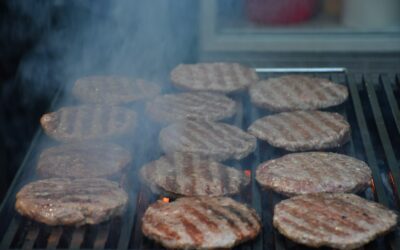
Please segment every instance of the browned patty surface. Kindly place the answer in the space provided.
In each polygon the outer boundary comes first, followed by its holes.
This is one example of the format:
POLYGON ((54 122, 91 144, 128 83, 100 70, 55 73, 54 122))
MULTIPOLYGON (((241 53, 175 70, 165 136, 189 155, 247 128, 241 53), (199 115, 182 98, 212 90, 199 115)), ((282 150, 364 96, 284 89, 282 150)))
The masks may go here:
POLYGON ((289 151, 298 151, 317 150, 338 147, 347 142, 350 138, 350 126, 343 116, 337 113, 317 111, 295 111, 293 112, 285 112, 264 117, 255 121, 248 129, 249 132, 260 139, 265 140, 271 145, 279 148, 283 148, 289 151))
POLYGON ((281 233, 293 241, 313 247, 319 247, 324 246, 341 249, 353 249, 362 246, 395 227, 397 223, 397 215, 380 204, 366 200, 354 194, 346 194, 342 193, 332 194, 320 193, 322 194, 311 194, 292 197, 277 204, 274 209, 273 224, 281 233))
POLYGON ((15 208, 21 214, 39 222, 51 225, 72 225, 97 224, 116 216, 122 215, 128 201, 128 196, 126 192, 119 187, 118 183, 102 179, 95 178, 89 179, 77 179, 73 180, 64 178, 52 178, 28 183, 17 194, 15 208))
POLYGON ((169 123, 181 121, 185 119, 196 120, 206 120, 215 121, 230 117, 236 112, 236 103, 231 99, 221 94, 206 92, 194 92, 190 93, 168 94, 156 98, 147 104, 146 109, 147 112, 153 120, 164 123, 169 123))
POLYGON ((325 192, 356 192, 361 191, 368 186, 371 180, 371 171, 367 164, 359 160, 342 154, 319 152, 308 152, 306 153, 292 153, 276 159, 270 160, 259 165, 256 172, 256 179, 261 186, 271 189, 288 196, 303 194, 325 192))
POLYGON ((259 79, 255 71, 237 63, 199 63, 197 64, 179 64, 171 73, 171 79, 174 84, 179 87, 191 90, 200 91, 198 90, 207 91, 214 91, 227 93, 244 89, 248 87, 259 79))
POLYGON ((261 81, 253 85, 252 85, 249 91, 252 103, 259 107, 265 108, 271 111, 281 112, 283 111, 306 110, 311 110, 330 107, 343 103, 348 97, 348 91, 346 87, 323 78, 319 78, 301 75, 288 75, 261 81))
POLYGON ((121 104, 133 102, 139 100, 149 99, 154 97, 160 93, 160 87, 153 83, 140 79, 131 79, 127 77, 117 76, 89 76, 78 79, 75 83, 72 90, 73 95, 79 100, 84 103, 103 104, 121 104))
POLYGON ((250 153, 254 151, 256 146, 256 138, 237 127, 222 123, 203 121, 187 121, 173 124, 161 130, 159 138, 162 149, 168 154, 175 152, 179 152, 195 154, 203 157, 210 158, 221 161, 231 158, 238 159, 242 159, 250 153))
POLYGON ((130 154, 127 150, 116 144, 108 143, 75 143, 71 144, 64 144, 48 148, 41 153, 36 170, 39 175, 43 177, 59 177, 82 178, 105 177, 109 177, 120 173, 122 169, 128 165, 131 162, 132 158, 130 154))
POLYGON ((197 156, 179 153, 175 153, 168 157, 162 157, 155 161, 146 164, 140 171, 142 179, 150 186, 153 192, 160 193, 164 192, 168 194, 183 196, 218 196, 235 194, 240 192, 243 187, 249 184, 250 178, 245 175, 242 171, 224 165, 217 162, 203 159, 197 156))
POLYGON ((170 203, 166 203, 159 201, 151 205, 146 211, 142 220, 142 232, 148 237, 160 243, 167 248, 194 249, 207 249, 230 248, 242 242, 255 238, 260 231, 261 227, 260 220, 254 209, 248 207, 229 198, 223 197, 215 198, 207 197, 205 198, 182 198, 170 203))
POLYGON ((68 142, 78 142, 90 140, 111 139, 124 135, 133 133, 136 125, 136 113, 133 111, 123 107, 99 105, 82 105, 80 106, 64 107, 54 112, 48 113, 43 115, 40 120, 42 126, 45 132, 51 137, 59 141, 68 142))

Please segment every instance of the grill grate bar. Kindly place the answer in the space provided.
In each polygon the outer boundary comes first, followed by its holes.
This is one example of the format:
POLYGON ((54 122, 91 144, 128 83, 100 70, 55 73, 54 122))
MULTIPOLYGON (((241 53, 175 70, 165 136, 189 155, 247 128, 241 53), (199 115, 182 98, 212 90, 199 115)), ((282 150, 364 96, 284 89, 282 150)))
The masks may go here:
POLYGON ((19 227, 19 220, 17 220, 14 216, 4 236, 0 246, 0 249, 8 249, 10 246, 12 242, 19 227))
POLYGON ((373 83, 377 81, 377 77, 373 78, 369 77, 365 79, 365 83, 372 109, 375 122, 378 129, 378 133, 381 140, 382 144, 387 160, 390 170, 394 178, 394 185, 397 191, 397 195, 400 194, 400 185, 399 183, 400 179, 400 175, 399 170, 397 165, 397 161, 394 153, 392 145, 390 141, 388 133, 386 129, 386 125, 378 101, 374 88, 373 83))
POLYGON ((38 235, 39 235, 39 226, 38 228, 35 224, 34 226, 30 228, 28 233, 26 237, 25 238, 24 245, 23 243, 22 249, 32 249, 36 240, 38 235))
POLYGON ((63 231, 62 227, 55 227, 52 231, 47 240, 47 249, 56 249, 56 248, 58 244, 60 239, 63 232, 63 231))
POLYGON ((368 163, 371 168, 374 182, 375 190, 377 194, 378 201, 388 207, 389 203, 388 197, 386 196, 384 186, 380 175, 376 157, 374 153, 374 149, 373 148, 371 139, 366 121, 364 114, 359 94, 357 88, 357 84, 354 75, 349 75, 347 79, 349 88, 352 98, 354 109, 356 114, 356 118, 359 126, 366 155, 368 163))
POLYGON ((106 241, 107 241, 109 233, 110 227, 110 223, 106 223, 106 224, 101 226, 98 231, 96 237, 95 241, 94 242, 93 248, 96 249, 104 249, 106 241))
POLYGON ((396 126, 399 133, 400 133, 400 111, 395 99, 393 87, 392 88, 392 83, 389 79, 387 75, 382 75, 381 78, 382 84, 389 103, 396 126))
POLYGON ((80 247, 83 242, 86 229, 85 227, 78 227, 80 228, 76 228, 73 232, 72 237, 70 244, 69 249, 76 249, 80 248, 80 247))

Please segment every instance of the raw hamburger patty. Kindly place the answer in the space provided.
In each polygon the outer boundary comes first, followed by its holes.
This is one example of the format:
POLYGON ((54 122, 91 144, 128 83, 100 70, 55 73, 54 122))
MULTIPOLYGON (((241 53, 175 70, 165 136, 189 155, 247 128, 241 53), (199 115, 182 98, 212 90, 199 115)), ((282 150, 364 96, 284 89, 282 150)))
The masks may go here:
POLYGON ((288 154, 280 158, 268 161, 259 165, 256 172, 256 179, 261 186, 271 189, 288 196, 303 194, 325 192, 357 192, 362 190, 369 185, 371 178, 371 170, 364 162, 342 154, 319 152, 308 152, 306 153, 296 153, 288 154))
POLYGON ((16 210, 21 214, 39 222, 51 225, 72 225, 97 224, 116 216, 122 215, 125 209, 128 199, 127 193, 119 187, 118 183, 102 179, 95 178, 77 179, 73 180, 64 178, 52 178, 33 182, 24 186, 16 195, 16 210))
POLYGON ((393 212, 389 210, 377 203, 368 201, 353 194, 324 194, 312 194, 297 196, 283 201, 277 204, 274 209, 273 224, 281 233, 290 239, 299 243, 314 247, 326 246, 341 249, 353 249, 361 246, 371 241, 380 235, 394 228, 397 223, 397 215, 393 212))
POLYGON ((154 97, 160 93, 160 87, 153 83, 140 79, 134 80, 126 77, 114 76, 89 76, 77 80, 73 87, 72 93, 77 99, 84 103, 109 104, 121 104, 133 102, 139 100, 149 99, 154 97))
POLYGON ((108 177, 114 175, 119 174, 123 168, 127 166, 131 161, 130 153, 125 149, 118 145, 110 143, 74 143, 72 144, 65 144, 48 148, 41 153, 37 167, 37 173, 43 177, 64 177, 79 178, 108 177))
POLYGON ((248 87, 259 79, 255 71, 242 65, 235 63, 201 63, 197 64, 182 64, 177 66, 171 73, 171 79, 174 84, 179 87, 191 90, 216 91, 226 93, 244 89, 248 87))
POLYGON ((271 111, 281 112, 283 111, 306 110, 311 110, 330 107, 343 103, 348 97, 348 91, 346 87, 342 85, 334 83, 326 79, 300 75, 289 75, 276 78, 271 78, 267 80, 261 81, 254 85, 252 85, 249 91, 252 103, 259 107, 265 108, 271 111))
POLYGON ((142 222, 142 232, 148 237, 160 243, 167 248, 196 249, 209 249, 230 248, 242 242, 255 238, 260 231, 261 227, 259 218, 255 211, 245 205, 226 197, 214 198, 207 197, 203 198, 182 198, 170 203, 166 203, 159 201, 150 206, 145 213, 142 222))
POLYGON ((42 127, 49 136, 59 141, 68 142, 78 142, 87 140, 110 139, 122 136, 133 132, 136 125, 136 114, 134 111, 124 108, 115 106, 93 105, 81 105, 83 106, 64 107, 55 112, 48 113, 43 115, 40 120, 42 127))
POLYGON ((185 120, 183 119, 198 120, 206 120, 215 121, 230 117, 236 112, 236 103, 231 99, 221 94, 205 92, 194 92, 192 93, 168 94, 156 98, 147 104, 146 110, 152 119, 164 123, 170 123, 185 120))
POLYGON ((217 162, 203 159, 197 156, 179 153, 175 153, 169 157, 162 157, 158 160, 146 164, 140 171, 142 179, 148 184, 155 193, 163 192, 174 195, 191 196, 215 196, 230 195, 239 193, 242 188, 249 184, 250 178, 245 175, 241 171, 228 167, 217 162))
POLYGON ((221 123, 201 121, 184 121, 186 122, 175 123, 161 130, 159 139, 162 149, 168 154, 175 152, 179 152, 195 154, 203 157, 210 158, 221 161, 231 158, 237 159, 238 160, 243 158, 255 150, 256 144, 256 138, 236 127, 227 124, 221 123))
POLYGON ((338 147, 347 142, 350 138, 350 126, 343 116, 337 113, 324 112, 320 111, 296 111, 292 112, 286 112, 264 117, 255 121, 248 129, 249 132, 260 139, 265 140, 270 144, 276 147, 285 149, 289 151, 298 151, 317 150, 338 147))

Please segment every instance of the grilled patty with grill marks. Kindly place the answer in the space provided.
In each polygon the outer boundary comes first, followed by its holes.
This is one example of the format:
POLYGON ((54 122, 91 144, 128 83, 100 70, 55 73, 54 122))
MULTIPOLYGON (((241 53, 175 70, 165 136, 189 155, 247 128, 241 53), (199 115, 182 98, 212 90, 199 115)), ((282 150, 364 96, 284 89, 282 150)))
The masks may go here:
POLYGON ((142 179, 148 184, 155 193, 164 193, 182 196, 218 196, 235 194, 240 192, 243 187, 249 184, 250 178, 245 175, 241 171, 228 167, 217 162, 203 159, 197 156, 179 153, 175 153, 168 157, 162 157, 155 161, 146 164, 140 171, 142 179))
POLYGON ((57 111, 45 114, 40 119, 41 124, 45 132, 51 137, 59 141, 68 142, 78 142, 90 140, 109 139, 113 139, 128 134, 133 133, 136 125, 136 113, 130 109, 115 106, 95 105, 80 105, 82 106, 63 107, 57 111))
POLYGON ((255 71, 242 65, 235 63, 201 63, 197 64, 182 64, 177 66, 171 73, 171 79, 173 84, 182 88, 198 91, 214 91, 227 93, 244 89, 248 87, 259 79, 255 71))
POLYGON ((257 84, 252 85, 249 91, 252 103, 259 107, 265 108, 271 111, 278 112, 300 110, 311 110, 330 107, 343 103, 348 97, 348 91, 346 87, 342 85, 334 83, 326 79, 300 75, 287 75, 258 82, 257 84))
POLYGON ((79 100, 84 103, 101 104, 122 104, 134 102, 134 101, 150 99, 156 96, 160 93, 160 87, 153 83, 140 79, 136 79, 136 80, 125 77, 117 76, 89 76, 77 80, 74 85, 72 91, 73 95, 79 100))
POLYGON ((341 249, 354 249, 366 244, 381 235, 394 228, 397 223, 397 215, 380 204, 366 200, 354 194, 336 193, 338 194, 319 193, 321 194, 310 194, 292 197, 277 204, 274 209, 273 224, 281 233, 293 241, 313 247, 319 247, 324 246, 341 249))
POLYGON ((110 143, 74 143, 70 144, 64 144, 48 148, 41 153, 36 170, 41 177, 59 177, 82 178, 105 177, 109 177, 115 175, 120 174, 121 170, 127 166, 131 162, 132 158, 130 154, 127 150, 116 144, 110 143))
POLYGON ((53 178, 27 183, 17 194, 15 208, 21 214, 39 222, 51 225, 73 225, 78 226, 86 224, 97 224, 116 216, 122 215, 128 202, 128 196, 126 192, 119 187, 118 183, 98 178, 69 179, 65 178, 53 178))
POLYGON ((227 124, 214 122, 202 121, 187 121, 173 124, 161 130, 159 138, 162 149, 168 154, 172 154, 174 152, 180 152, 194 154, 207 158, 211 158, 220 161, 232 158, 239 160, 243 158, 255 150, 256 144, 256 138, 236 127, 227 124))
POLYGON ((191 197, 189 198, 182 198, 170 203, 166 203, 159 201, 151 205, 146 211, 142 220, 142 232, 148 237, 160 243, 167 248, 194 249, 207 249, 230 248, 238 244, 256 237, 260 231, 261 227, 260 220, 257 214, 253 209, 226 197, 215 197, 197 198, 191 197))
POLYGON ((249 133, 252 134, 260 139, 265 140, 271 145, 279 148, 283 148, 289 151, 298 151, 317 150, 338 147, 347 142, 350 138, 350 126, 343 116, 337 113, 317 111, 296 111, 292 112, 286 112, 264 117, 255 121, 248 129, 249 133))
POLYGON ((306 153, 292 153, 276 159, 270 160, 259 165, 256 172, 256 179, 260 185, 266 188, 271 189, 288 196, 303 194, 325 192, 356 192, 361 191, 368 186, 371 180, 371 171, 367 164, 362 161, 356 159, 342 154, 319 152, 308 152, 306 153))
POLYGON ((195 92, 191 93, 169 94, 157 97, 152 101, 147 104, 146 109, 147 113, 153 120, 164 123, 171 123, 181 121, 186 119, 195 120, 206 120, 215 121, 230 117, 236 112, 236 103, 231 99, 221 94, 206 92, 195 92))

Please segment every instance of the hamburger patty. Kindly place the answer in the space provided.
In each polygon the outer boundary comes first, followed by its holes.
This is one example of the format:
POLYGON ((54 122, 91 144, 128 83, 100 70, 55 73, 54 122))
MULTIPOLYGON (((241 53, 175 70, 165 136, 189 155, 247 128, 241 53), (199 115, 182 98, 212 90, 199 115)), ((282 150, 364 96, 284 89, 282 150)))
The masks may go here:
POLYGON ((288 154, 282 157, 265 162, 259 165, 256 172, 256 179, 261 186, 268 188, 288 196, 303 194, 325 192, 356 192, 361 191, 368 186, 371 180, 371 171, 367 164, 362 161, 356 159, 342 154, 319 152, 308 152, 306 153, 296 153, 288 154))
POLYGON ((168 154, 172 154, 174 152, 180 152, 194 154, 207 158, 211 158, 220 161, 232 158, 239 160, 243 158, 255 150, 256 144, 256 138, 236 127, 222 123, 203 121, 187 121, 173 124, 161 130, 159 138, 162 149, 168 154))
POLYGON ((170 203, 166 203, 159 201, 151 205, 146 211, 142 220, 142 232, 148 237, 160 243, 167 248, 196 249, 207 249, 230 248, 242 242, 255 238, 260 231, 261 227, 259 218, 255 211, 245 205, 226 197, 212 198, 193 198, 182 198, 170 203))
POLYGON ((311 110, 330 107, 343 103, 348 97, 348 91, 346 87, 342 85, 334 83, 326 79, 300 75, 287 75, 282 77, 272 78, 259 82, 251 87, 249 91, 252 103, 259 107, 278 112, 300 110, 311 110))
POLYGON ((147 112, 153 120, 164 123, 171 123, 184 120, 184 119, 197 120, 206 120, 215 121, 230 117, 236 112, 236 103, 231 99, 221 94, 205 92, 195 92, 191 93, 169 94, 157 97, 152 101, 147 104, 146 109, 147 112))
POLYGON ((93 178, 77 179, 73 180, 64 178, 53 178, 32 182, 24 186, 16 195, 16 203, 15 208, 21 214, 39 222, 51 225, 73 225, 78 226, 86 224, 97 224, 116 216, 123 215, 128 201, 128 196, 126 192, 119 187, 118 183, 103 179, 93 178))
POLYGON ((110 143, 74 143, 72 144, 65 144, 48 148, 41 153, 36 170, 39 175, 46 178, 51 177, 89 178, 98 177, 109 177, 120 173, 122 169, 130 163, 132 159, 129 152, 125 149, 118 145, 110 143))
POLYGON ((320 111, 295 111, 293 112, 286 112, 264 117, 255 121, 248 129, 249 133, 252 134, 260 139, 265 140, 271 145, 279 148, 283 148, 289 151, 298 151, 317 150, 338 147, 347 142, 350 138, 350 126, 344 117, 337 113, 324 112, 320 111))
POLYGON ((395 227, 397 223, 397 215, 380 204, 366 200, 353 194, 343 194, 345 193, 331 194, 322 193, 320 194, 311 194, 292 197, 277 204, 274 209, 273 224, 281 233, 293 241, 313 247, 319 247, 324 246, 341 249, 353 249, 362 246, 395 227))
POLYGON ((130 103, 135 101, 149 99, 154 97, 160 93, 160 87, 153 83, 140 79, 136 79, 136 80, 125 77, 117 76, 89 76, 77 80, 74 85, 72 91, 73 95, 79 100, 84 103, 101 104, 121 104, 130 103))
POLYGON ((90 140, 111 139, 125 135, 133 132, 136 125, 136 113, 130 109, 115 106, 93 105, 81 105, 83 106, 63 107, 57 111, 45 114, 40 119, 41 124, 45 132, 51 137, 59 141, 68 142, 78 142, 90 140))
POLYGON ((259 79, 255 71, 242 65, 235 63, 200 63, 198 64, 182 64, 177 66, 171 73, 171 77, 172 83, 179 87, 186 89, 198 91, 214 91, 227 93, 244 89, 248 87, 259 79))
POLYGON ((228 167, 217 162, 203 159, 197 156, 179 153, 175 153, 169 157, 163 157, 147 164, 141 169, 140 173, 142 178, 151 188, 156 193, 165 193, 174 195, 191 196, 215 196, 230 195, 239 193, 242 188, 249 184, 250 178, 245 175, 240 171, 230 167, 228 167))

